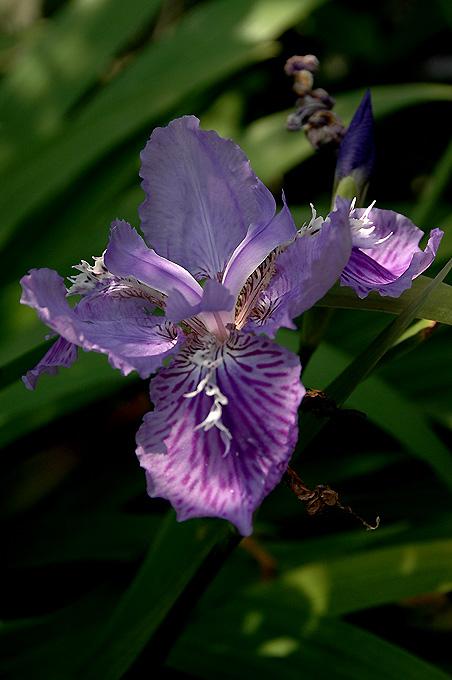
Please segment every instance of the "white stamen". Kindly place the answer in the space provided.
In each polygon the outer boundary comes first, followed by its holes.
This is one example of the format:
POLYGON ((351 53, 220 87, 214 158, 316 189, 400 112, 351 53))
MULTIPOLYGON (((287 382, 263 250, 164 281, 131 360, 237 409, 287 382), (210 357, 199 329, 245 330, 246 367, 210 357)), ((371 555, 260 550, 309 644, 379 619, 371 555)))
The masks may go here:
POLYGON ((325 220, 322 216, 317 216, 316 210, 311 202, 310 206, 312 212, 312 216, 309 225, 305 223, 297 233, 297 238, 302 237, 313 236, 317 234, 321 229, 324 223, 329 222, 331 218, 327 217, 325 220))
POLYGON ((101 257, 93 256, 94 266, 83 260, 79 264, 72 267, 82 273, 67 279, 73 284, 68 289, 66 294, 69 296, 76 294, 87 296, 93 293, 108 289, 110 296, 121 297, 139 297, 144 299, 159 307, 163 308, 166 295, 142 283, 132 276, 128 277, 119 277, 112 274, 105 266, 104 262, 105 250, 101 257))
POLYGON ((91 265, 87 262, 83 260, 79 264, 72 267, 82 273, 67 279, 73 284, 67 291, 67 295, 79 294, 83 295, 87 295, 95 291, 99 285, 107 285, 116 279, 107 269, 104 263, 104 257, 106 250, 101 257, 97 257, 93 256, 94 265, 91 265))
POLYGON ((376 202, 375 200, 368 206, 360 217, 352 217, 353 212, 354 212, 356 199, 352 200, 350 208, 350 223, 354 245, 361 248, 370 249, 382 243, 392 236, 393 232, 391 232, 384 237, 374 240, 375 236, 372 237, 376 229, 376 225, 369 219, 370 212, 374 206, 376 202))

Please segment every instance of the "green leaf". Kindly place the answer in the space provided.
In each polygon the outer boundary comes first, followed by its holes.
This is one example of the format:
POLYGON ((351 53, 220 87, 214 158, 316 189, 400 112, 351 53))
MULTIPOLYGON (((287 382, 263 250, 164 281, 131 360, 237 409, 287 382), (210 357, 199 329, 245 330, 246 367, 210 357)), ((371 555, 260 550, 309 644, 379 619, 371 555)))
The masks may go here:
POLYGON ((113 149, 144 127, 151 126, 189 95, 199 92, 254 62, 274 56, 278 49, 274 39, 319 4, 319 0, 284 0, 283 11, 264 0, 214 0, 199 5, 185 14, 172 32, 147 45, 112 82, 105 85, 72 123, 46 143, 32 145, 27 150, 26 164, 21 156, 10 163, 0 175, 4 203, 7 207, 1 227, 0 243, 5 244, 21 220, 65 189, 88 168, 113 149), (176 64, 178 68, 167 68, 176 64))
POLYGON ((54 133, 62 124, 62 117, 101 76, 115 54, 125 47, 143 28, 157 12, 164 0, 130 0, 126 3, 121 0, 104 0, 100 2, 87 2, 83 0, 73 0, 63 5, 62 9, 53 19, 42 24, 40 29, 28 39, 27 46, 11 72, 3 80, 0 87, 0 118, 2 122, 0 142, 0 157, 3 163, 8 153, 17 153, 19 148, 25 153, 23 147, 35 138, 44 138, 54 133))
MULTIPOLYGON (((174 511, 170 510, 135 579, 126 591, 107 625, 93 645, 92 653, 87 663, 77 671, 77 680, 119 680, 130 666, 162 623, 179 598, 195 582, 195 591, 209 582, 209 573, 203 573, 204 585, 196 582, 195 576, 210 557, 216 553, 220 553, 220 563, 240 539, 232 530, 230 524, 222 520, 205 519, 201 520, 196 519, 176 524, 174 511)), ((174 628, 180 623, 183 611, 177 615, 174 628)), ((210 575, 215 573, 211 564, 210 575)), ((161 651, 156 648, 155 657, 161 651)))
MULTIPOLYGON (((365 299, 360 299, 350 287, 342 286, 338 283, 316 304, 321 307, 343 308, 379 311, 388 313, 399 314, 411 304, 427 287, 432 280, 426 276, 420 276, 413 280, 412 288, 404 291, 399 298, 382 297, 378 292, 372 291, 365 299)), ((416 318, 432 320, 452 325, 452 286, 442 282, 416 313, 416 318)))
POLYGON ((352 363, 328 388, 328 395, 340 406, 350 395, 358 384, 368 375, 385 353, 398 339, 414 318, 418 315, 419 311, 430 299, 444 278, 452 268, 452 259, 434 279, 428 283, 399 315, 367 348, 364 352, 355 359, 352 363))
POLYGON ((415 205, 411 214, 411 218, 416 225, 423 227, 428 221, 429 216, 435 208, 445 190, 449 184, 452 173, 452 138, 435 168, 424 188, 419 199, 415 205))
POLYGON ((366 609, 400 601, 404 599, 432 592, 448 592, 451 588, 450 564, 452 557, 452 541, 448 538, 439 540, 418 542, 369 549, 352 554, 308 564, 301 567, 289 570, 282 575, 281 580, 286 588, 292 589, 311 601, 311 609, 317 613, 332 616, 339 616, 366 609))
MULTIPOLYGON (((452 267, 452 259, 441 271, 414 299, 368 346, 365 350, 354 359, 351 363, 325 390, 327 396, 340 406, 346 401, 360 383, 368 376, 388 350, 392 347, 421 309, 428 301, 452 267)), ((310 413, 302 413, 299 420, 300 439, 293 458, 297 457, 310 443, 326 422, 315 418, 310 413)))
MULTIPOLYGON (((412 680, 450 680, 450 676, 415 656, 363 630, 338 620, 323 618, 310 618, 302 599, 294 594, 291 599, 269 585, 267 597, 242 596, 222 605, 211 609, 200 618, 193 620, 170 654, 168 665, 185 673, 208 680, 214 677, 220 680, 248 680, 254 676, 264 680, 292 680, 301 676, 318 679, 341 680, 399 680, 403 677, 412 680)), ((350 583, 344 589, 346 594, 350 583)))
MULTIPOLYGON (((448 448, 437 435, 420 407, 378 376, 372 375, 356 387, 347 401, 347 406, 356 408, 365 413, 369 419, 390 435, 415 457, 427 463, 435 472, 440 480, 452 490, 452 459, 448 448)), ((348 358, 346 354, 324 343, 313 357, 303 377, 305 384, 318 388, 324 388, 329 397, 331 389, 325 386, 334 374, 342 370, 341 376, 347 369, 348 358)), ((301 435, 301 442, 305 438, 301 435)))

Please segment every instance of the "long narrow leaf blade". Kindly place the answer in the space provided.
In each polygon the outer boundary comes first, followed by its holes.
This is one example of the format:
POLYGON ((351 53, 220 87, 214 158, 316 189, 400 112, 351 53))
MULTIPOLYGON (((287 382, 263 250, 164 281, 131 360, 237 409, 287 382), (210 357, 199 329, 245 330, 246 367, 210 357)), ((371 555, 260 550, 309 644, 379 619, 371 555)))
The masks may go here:
MULTIPOLYGON (((338 282, 316 305, 322 307, 357 309, 377 311, 399 314, 405 309, 424 291, 432 280, 425 276, 420 276, 414 280, 411 288, 407 290, 398 298, 382 297, 376 292, 371 292, 365 299, 359 299, 355 292, 349 287, 341 287, 338 282)), ((417 311, 416 318, 428 319, 451 325, 452 321, 452 286, 442 282, 432 294, 417 311)))

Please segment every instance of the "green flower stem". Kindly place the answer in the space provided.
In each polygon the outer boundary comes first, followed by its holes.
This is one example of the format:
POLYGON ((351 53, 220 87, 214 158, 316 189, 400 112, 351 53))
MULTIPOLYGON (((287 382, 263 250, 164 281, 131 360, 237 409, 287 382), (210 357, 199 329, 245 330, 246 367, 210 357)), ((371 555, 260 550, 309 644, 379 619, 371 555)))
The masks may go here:
MULTIPOLYGON (((427 306, 445 277, 452 268, 452 258, 435 278, 429 282, 427 286, 423 286, 411 302, 368 346, 362 353, 358 355, 344 371, 331 383, 325 391, 326 396, 334 401, 338 407, 342 406, 356 388, 371 372, 387 352, 396 342, 412 321, 419 315, 419 311, 427 306)), ((326 419, 315 418, 311 413, 301 413, 299 420, 300 437, 298 445, 293 456, 292 461, 310 444, 326 423, 326 419)))

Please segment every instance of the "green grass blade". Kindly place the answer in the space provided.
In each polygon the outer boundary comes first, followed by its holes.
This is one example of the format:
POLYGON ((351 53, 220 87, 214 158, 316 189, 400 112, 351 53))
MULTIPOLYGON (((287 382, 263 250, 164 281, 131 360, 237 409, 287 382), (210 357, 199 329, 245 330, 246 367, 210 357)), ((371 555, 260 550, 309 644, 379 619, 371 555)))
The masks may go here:
POLYGON ((320 613, 320 603, 322 603, 322 612, 331 616, 340 616, 354 612, 391 603, 430 592, 448 592, 451 584, 450 567, 452 556, 452 541, 448 538, 442 539, 402 544, 358 551, 354 554, 312 563, 286 571, 281 579, 285 587, 292 588, 298 593, 311 599, 313 607, 320 613), (315 584, 317 589, 313 588, 310 584, 315 584))
POLYGON ((33 34, 14 69, 3 80, 0 87, 0 118, 2 122, 0 141, 0 158, 4 161, 8 153, 15 153, 35 138, 46 137, 54 133, 61 125, 63 116, 100 77, 115 55, 129 43, 150 22, 164 0, 104 0, 100 2, 88 2, 84 0, 73 0, 64 5, 57 15, 43 24, 41 30, 33 34))
MULTIPOLYGON (((357 309, 377 311, 399 314, 409 306, 427 287, 432 280, 425 276, 420 276, 414 280, 411 288, 407 290, 398 298, 383 297, 373 290, 365 299, 360 299, 350 287, 342 286, 338 283, 316 304, 321 307, 357 309)), ((415 318, 432 320, 451 325, 452 321, 452 286, 442 282, 416 313, 415 318)))
MULTIPOLYGON (((381 429, 389 434, 412 455, 428 464, 435 472, 439 479, 452 490, 452 457, 449 450, 436 433, 421 408, 415 403, 403 395, 379 376, 373 375, 357 386, 347 401, 349 407, 358 409, 366 414, 369 420, 377 424, 381 429)), ((333 372, 346 371, 347 357, 344 353, 328 345, 322 345, 314 356, 306 371, 304 379, 306 384, 318 388, 324 388, 333 372)), ((303 434, 299 440, 304 441, 303 434)), ((321 425, 323 421, 315 421, 321 425)), ((328 396, 329 389, 325 388, 328 396)))
POLYGON ((270 13, 268 3, 263 0, 214 0, 199 5, 186 14, 170 35, 166 35, 147 46, 114 81, 105 86, 72 124, 46 144, 36 145, 27 150, 27 159, 19 158, 5 168, 0 177, 4 205, 0 244, 4 244, 21 221, 31 212, 65 189, 90 166, 145 126, 150 126, 176 106, 186 97, 209 87, 252 63, 274 56, 278 48, 274 40, 286 29, 295 23, 318 3, 313 1, 285 0, 283 13, 274 8, 270 13), (178 68, 167 68, 177 63, 178 68))
POLYGON ((348 398, 355 388, 371 371, 386 352, 398 339, 414 318, 416 318, 419 311, 429 300, 446 275, 452 268, 452 259, 440 272, 414 299, 400 314, 368 347, 364 352, 355 359, 352 363, 328 388, 328 396, 335 401, 337 405, 341 405, 348 398))
MULTIPOLYGON (((327 396, 339 406, 343 405, 359 384, 367 377, 387 351, 392 347, 421 309, 428 301, 452 267, 452 259, 439 273, 401 313, 392 323, 387 326, 363 352, 354 359, 351 363, 325 390, 327 396)), ((300 433, 299 442, 293 457, 295 459, 308 445, 325 424, 324 420, 317 419, 308 413, 302 413, 299 419, 299 427, 300 433)))

